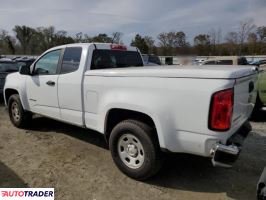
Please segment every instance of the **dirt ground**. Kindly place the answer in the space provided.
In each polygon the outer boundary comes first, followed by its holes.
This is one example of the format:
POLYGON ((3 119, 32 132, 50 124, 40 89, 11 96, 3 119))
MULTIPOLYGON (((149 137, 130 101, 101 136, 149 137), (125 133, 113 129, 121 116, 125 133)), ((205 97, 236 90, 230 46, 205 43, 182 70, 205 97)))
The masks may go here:
POLYGON ((257 117, 256 122, 252 122, 253 127, 253 131, 248 137, 246 141, 240 158, 232 169, 213 168, 209 159, 194 156, 174 154, 176 155, 167 155, 166 163, 158 175, 146 182, 139 182, 131 179, 122 174, 116 167, 113 162, 110 154, 101 135, 95 132, 82 129, 44 118, 40 117, 34 119, 30 130, 21 130, 12 126, 8 118, 8 115, 2 103, 0 106, 0 187, 54 187, 55 191, 56 199, 87 200, 136 199, 150 199, 154 200, 163 199, 216 200, 228 199, 247 200, 255 199, 256 193, 256 184, 263 169, 266 165, 266 111, 264 111, 257 117))

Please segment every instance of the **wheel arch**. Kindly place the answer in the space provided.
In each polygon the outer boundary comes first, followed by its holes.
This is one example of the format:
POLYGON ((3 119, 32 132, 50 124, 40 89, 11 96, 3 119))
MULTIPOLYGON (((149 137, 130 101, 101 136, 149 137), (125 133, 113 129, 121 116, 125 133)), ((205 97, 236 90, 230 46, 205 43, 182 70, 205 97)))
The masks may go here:
POLYGON ((20 96, 19 92, 18 91, 18 90, 10 88, 6 88, 4 92, 4 96, 6 107, 8 104, 9 99, 12 95, 17 94, 20 96))
POLYGON ((132 110, 127 109, 123 108, 111 108, 107 113, 105 118, 104 129, 104 133, 106 141, 108 142, 112 129, 119 123, 122 121, 130 119, 133 119, 138 120, 147 124, 153 128, 154 128, 155 132, 155 138, 161 146, 162 141, 160 139, 158 132, 158 127, 156 123, 156 119, 155 121, 150 115, 143 112, 132 110))

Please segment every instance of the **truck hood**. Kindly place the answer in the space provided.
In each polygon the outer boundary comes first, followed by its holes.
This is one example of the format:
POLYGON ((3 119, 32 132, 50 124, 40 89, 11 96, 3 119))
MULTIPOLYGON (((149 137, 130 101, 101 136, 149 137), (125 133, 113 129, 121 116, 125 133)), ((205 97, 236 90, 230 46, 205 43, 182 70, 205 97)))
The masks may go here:
POLYGON ((124 77, 122 76, 129 77, 149 77, 170 78, 199 78, 222 79, 234 79, 246 76, 257 73, 257 68, 253 66, 227 66, 229 65, 223 66, 212 65, 204 66, 170 66, 163 66, 141 67, 136 67, 122 68, 112 69, 90 70, 85 73, 86 76, 109 76, 124 77))

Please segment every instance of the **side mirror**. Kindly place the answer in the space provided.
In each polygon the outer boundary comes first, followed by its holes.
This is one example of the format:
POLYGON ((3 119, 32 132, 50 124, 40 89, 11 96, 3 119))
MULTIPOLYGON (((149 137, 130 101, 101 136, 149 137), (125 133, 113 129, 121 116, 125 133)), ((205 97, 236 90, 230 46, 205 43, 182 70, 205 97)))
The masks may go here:
POLYGON ((30 71, 30 67, 23 65, 25 66, 21 66, 19 70, 19 73, 23 75, 30 75, 31 74, 30 71))

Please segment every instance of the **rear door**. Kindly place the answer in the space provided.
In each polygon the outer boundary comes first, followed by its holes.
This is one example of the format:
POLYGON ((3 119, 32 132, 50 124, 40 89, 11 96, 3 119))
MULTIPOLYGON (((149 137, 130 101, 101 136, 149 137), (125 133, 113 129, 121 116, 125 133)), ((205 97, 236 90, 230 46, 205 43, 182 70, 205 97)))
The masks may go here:
POLYGON ((34 64, 33 75, 31 76, 27 76, 26 84, 27 96, 29 103, 30 108, 33 112, 59 119, 60 115, 57 94, 57 88, 58 70, 60 63, 61 54, 62 50, 58 49, 49 52, 44 55, 34 64))
MULTIPOLYGON (((61 119, 65 121, 70 122, 77 125, 83 125, 82 114, 82 100, 83 96, 82 89, 83 76, 85 68, 86 56, 82 56, 82 47, 71 46, 64 49, 64 54, 62 59, 62 63, 60 71, 60 74, 58 78, 58 98, 61 115, 61 119)), ((83 55, 86 55, 85 50, 83 55)))

